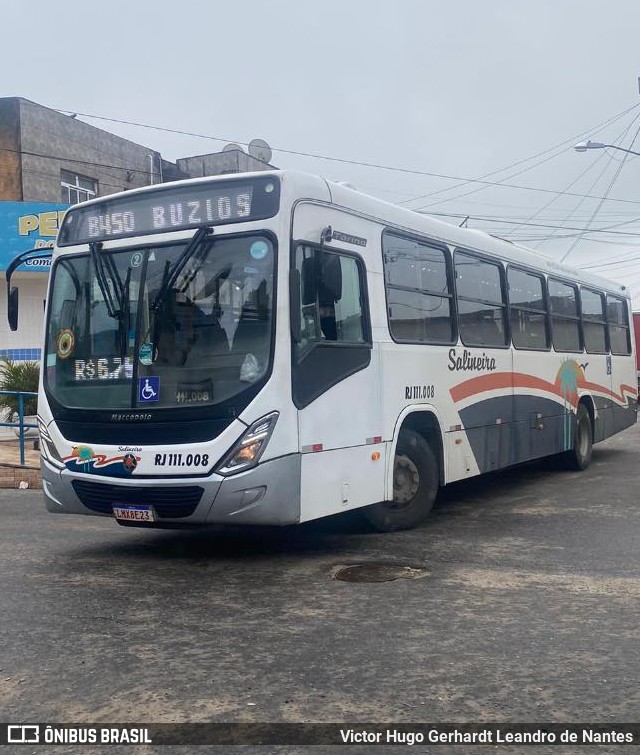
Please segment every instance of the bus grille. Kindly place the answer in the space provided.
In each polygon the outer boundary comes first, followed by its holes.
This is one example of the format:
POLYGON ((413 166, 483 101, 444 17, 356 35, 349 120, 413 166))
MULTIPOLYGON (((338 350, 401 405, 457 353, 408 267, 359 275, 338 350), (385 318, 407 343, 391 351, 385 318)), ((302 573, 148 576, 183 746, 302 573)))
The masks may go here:
POLYGON ((98 513, 111 514, 113 505, 122 504, 152 505, 159 518, 178 518, 190 516, 195 510, 202 496, 204 489, 198 486, 178 487, 131 487, 92 482, 83 480, 73 480, 72 485, 81 502, 88 508, 98 513))

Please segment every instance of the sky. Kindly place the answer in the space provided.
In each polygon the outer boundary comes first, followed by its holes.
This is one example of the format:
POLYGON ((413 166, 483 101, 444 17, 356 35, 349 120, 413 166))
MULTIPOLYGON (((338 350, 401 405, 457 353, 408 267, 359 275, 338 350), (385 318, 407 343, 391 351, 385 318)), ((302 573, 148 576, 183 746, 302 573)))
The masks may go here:
POLYGON ((630 0, 407 0, 324 0, 318 3, 289 0, 227 2, 184 0, 111 0, 107 2, 3 2, 0 96, 21 96, 52 108, 81 114, 80 119, 162 152, 166 159, 217 151, 228 141, 245 143, 262 137, 274 148, 272 163, 351 183, 364 192, 459 223, 504 237, 629 285, 640 309, 640 158, 612 148, 575 152, 573 144, 587 139, 640 151, 640 43, 640 3, 630 0), (102 120, 96 116, 214 137, 204 138, 102 120))

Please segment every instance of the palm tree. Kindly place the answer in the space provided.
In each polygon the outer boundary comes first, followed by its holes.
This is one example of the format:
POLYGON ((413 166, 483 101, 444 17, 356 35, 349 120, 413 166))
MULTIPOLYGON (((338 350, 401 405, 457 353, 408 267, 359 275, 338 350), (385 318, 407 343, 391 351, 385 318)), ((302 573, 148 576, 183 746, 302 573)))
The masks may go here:
MULTIPOLYGON (((18 391, 37 392, 39 381, 39 363, 29 361, 14 361, 7 357, 0 357, 0 391, 18 391)), ((14 417, 17 419, 19 412, 19 397, 15 395, 0 395, 0 409, 8 409, 9 421, 13 421, 14 417)), ((37 412, 37 397, 24 397, 23 402, 24 416, 34 416, 37 412)))

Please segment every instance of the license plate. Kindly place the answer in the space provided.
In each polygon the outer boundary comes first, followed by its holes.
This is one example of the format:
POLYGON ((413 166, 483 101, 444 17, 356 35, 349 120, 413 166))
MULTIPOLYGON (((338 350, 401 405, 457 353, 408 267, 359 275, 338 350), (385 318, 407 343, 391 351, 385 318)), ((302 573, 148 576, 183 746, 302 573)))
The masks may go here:
POLYGON ((155 517, 153 509, 150 505, 113 505, 113 514, 116 519, 122 521, 151 522, 155 522, 155 517))

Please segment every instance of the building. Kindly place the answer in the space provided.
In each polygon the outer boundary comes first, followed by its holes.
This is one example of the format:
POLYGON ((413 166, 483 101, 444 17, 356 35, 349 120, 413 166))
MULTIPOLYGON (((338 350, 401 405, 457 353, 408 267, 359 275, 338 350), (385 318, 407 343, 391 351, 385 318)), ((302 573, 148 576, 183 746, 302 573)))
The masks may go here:
MULTIPOLYGON (((238 145, 230 145, 222 152, 182 158, 175 163, 165 160, 157 150, 130 141, 79 120, 20 97, 0 97, 0 271, 4 271, 17 254, 33 248, 53 246, 60 222, 69 205, 129 189, 183 178, 272 169, 274 165, 245 153, 238 145)), ((22 266, 11 279, 20 287, 20 318, 18 330, 12 333, 7 326, 6 296, 4 290, 0 295, 0 354, 16 359, 39 359, 41 355, 42 325, 49 268, 41 263, 22 266)))

